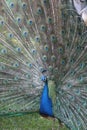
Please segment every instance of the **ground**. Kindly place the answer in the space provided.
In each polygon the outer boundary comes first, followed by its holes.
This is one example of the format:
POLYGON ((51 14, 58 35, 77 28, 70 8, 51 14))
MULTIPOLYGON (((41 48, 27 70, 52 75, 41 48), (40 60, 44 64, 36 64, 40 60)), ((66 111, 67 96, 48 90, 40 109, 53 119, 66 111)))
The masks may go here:
POLYGON ((42 117, 38 114, 37 114, 33 113, 35 114, 30 114, 21 116, 13 117, 1 117, 0 120, 0 130, 52 130, 52 127, 54 128, 53 130, 68 130, 64 125, 62 128, 58 129, 58 123, 57 119, 55 123, 54 124, 53 120, 49 119, 49 120, 42 117))

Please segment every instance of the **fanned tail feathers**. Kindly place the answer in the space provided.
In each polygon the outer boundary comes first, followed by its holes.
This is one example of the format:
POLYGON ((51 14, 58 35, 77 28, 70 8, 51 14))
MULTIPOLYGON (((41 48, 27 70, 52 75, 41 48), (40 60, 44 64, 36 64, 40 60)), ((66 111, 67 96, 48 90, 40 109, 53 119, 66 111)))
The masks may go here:
POLYGON ((43 88, 43 82, 41 81, 42 71, 46 70, 45 74, 49 80, 53 80, 56 85, 55 91, 56 95, 55 103, 53 107, 54 116, 62 121, 69 127, 73 130, 87 130, 87 73, 86 75, 87 67, 87 32, 85 27, 83 23, 80 18, 72 7, 71 2, 67 1, 53 0, 13 0, 1 0, 2 4, 2 8, 0 10, 0 15, 1 13, 0 20, 0 115, 4 116, 3 115, 11 113, 23 113, 30 112, 39 111, 39 107, 40 99, 43 88))

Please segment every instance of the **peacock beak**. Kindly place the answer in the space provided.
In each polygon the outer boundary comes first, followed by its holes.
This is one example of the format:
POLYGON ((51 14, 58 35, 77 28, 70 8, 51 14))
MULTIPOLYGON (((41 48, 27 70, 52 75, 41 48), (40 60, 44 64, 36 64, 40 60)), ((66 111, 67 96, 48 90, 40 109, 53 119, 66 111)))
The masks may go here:
POLYGON ((83 12, 82 14, 82 18, 87 27, 87 12, 83 12))

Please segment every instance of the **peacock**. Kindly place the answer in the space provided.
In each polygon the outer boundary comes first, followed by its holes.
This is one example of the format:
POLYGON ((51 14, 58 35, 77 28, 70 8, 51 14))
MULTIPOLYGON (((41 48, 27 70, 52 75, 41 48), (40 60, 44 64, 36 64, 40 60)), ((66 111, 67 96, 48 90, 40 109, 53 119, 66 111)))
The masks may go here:
POLYGON ((18 115, 18 116, 34 112, 38 112, 43 116, 47 116, 52 117, 58 119, 66 125, 71 130, 87 130, 87 33, 86 26, 84 22, 84 14, 86 7, 86 0, 32 0, 0 0, 0 116, 13 116, 18 115))

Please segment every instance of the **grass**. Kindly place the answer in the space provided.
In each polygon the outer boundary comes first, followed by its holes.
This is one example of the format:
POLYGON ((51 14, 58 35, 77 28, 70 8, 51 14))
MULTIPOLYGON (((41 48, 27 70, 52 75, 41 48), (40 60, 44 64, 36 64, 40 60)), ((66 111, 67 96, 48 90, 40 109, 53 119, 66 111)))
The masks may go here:
POLYGON ((58 121, 56 120, 54 124, 54 121, 51 119, 49 119, 49 120, 42 117, 38 114, 36 113, 32 114, 30 114, 21 116, 13 117, 1 117, 0 120, 0 130, 52 130, 52 126, 54 129, 55 130, 68 130, 64 125, 62 128, 58 129, 58 121))

